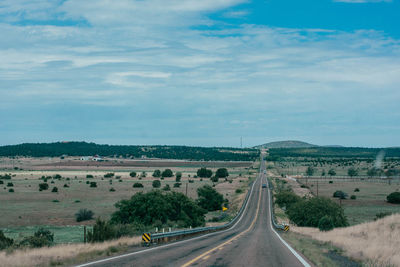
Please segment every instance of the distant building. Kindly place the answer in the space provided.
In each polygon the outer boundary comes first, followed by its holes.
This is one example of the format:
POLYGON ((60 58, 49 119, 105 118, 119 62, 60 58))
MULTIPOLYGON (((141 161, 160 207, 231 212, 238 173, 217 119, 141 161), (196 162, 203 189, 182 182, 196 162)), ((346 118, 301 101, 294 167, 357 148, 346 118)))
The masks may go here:
POLYGON ((91 159, 91 157, 81 157, 80 160, 83 161, 87 161, 91 159))

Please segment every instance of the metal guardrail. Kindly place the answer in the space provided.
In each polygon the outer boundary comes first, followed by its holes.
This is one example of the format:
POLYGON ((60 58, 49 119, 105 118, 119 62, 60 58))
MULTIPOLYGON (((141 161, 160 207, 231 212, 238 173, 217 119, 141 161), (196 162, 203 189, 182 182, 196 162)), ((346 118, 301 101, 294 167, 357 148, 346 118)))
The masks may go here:
POLYGON ((276 221, 274 211, 273 192, 272 194, 273 187, 272 183, 268 178, 268 186, 270 202, 271 220, 272 223, 275 228, 283 231, 287 231, 289 230, 288 225, 284 224, 278 224, 276 221))
MULTIPOLYGON (((244 202, 239 211, 233 219, 229 222, 223 225, 219 226, 206 227, 202 227, 185 230, 174 231, 162 233, 152 233, 151 236, 151 241, 165 238, 176 237, 182 237, 201 233, 212 232, 223 230, 228 228, 232 226, 240 217, 244 210, 247 205, 248 200, 250 196, 251 190, 249 190, 247 194, 244 202)), ((253 182, 249 184, 251 189, 254 182, 253 182)))

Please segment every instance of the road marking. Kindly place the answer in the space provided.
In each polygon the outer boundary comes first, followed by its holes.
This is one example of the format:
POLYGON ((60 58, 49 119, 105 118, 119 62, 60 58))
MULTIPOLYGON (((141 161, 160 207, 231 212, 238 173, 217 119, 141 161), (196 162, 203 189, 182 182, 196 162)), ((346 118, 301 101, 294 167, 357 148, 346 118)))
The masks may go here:
POLYGON ((253 220, 250 226, 244 231, 233 237, 227 241, 221 244, 214 248, 207 251, 193 259, 182 265, 181 267, 186 267, 191 265, 200 259, 205 257, 209 257, 211 253, 217 250, 222 250, 224 246, 233 241, 234 240, 238 239, 238 238, 246 233, 252 229, 258 217, 259 210, 261 199, 262 192, 261 183, 260 185, 259 198, 258 200, 256 212, 256 215, 253 220))
MULTIPOLYGON (((248 200, 241 216, 235 224, 231 227, 225 230, 215 232, 188 239, 156 247, 138 251, 121 255, 99 260, 78 265, 75 267, 83 267, 101 263, 118 259, 131 256, 140 254, 155 250, 177 245, 195 240, 206 237, 211 236, 229 231, 236 227, 238 223, 242 220, 246 211, 247 210, 249 201, 248 200)), ((255 182, 254 182, 250 190, 249 197, 252 195, 255 184, 255 182)))
MULTIPOLYGON (((301 256, 278 234, 273 227, 271 221, 270 223, 270 227, 271 229, 285 246, 289 249, 292 253, 303 265, 303 266, 307 267, 311 267, 311 265, 301 256)), ((271 216, 271 203, 269 203, 268 207, 269 209, 269 213, 271 216)), ((271 201, 270 195, 270 191, 268 187, 268 197, 269 201, 271 201)))

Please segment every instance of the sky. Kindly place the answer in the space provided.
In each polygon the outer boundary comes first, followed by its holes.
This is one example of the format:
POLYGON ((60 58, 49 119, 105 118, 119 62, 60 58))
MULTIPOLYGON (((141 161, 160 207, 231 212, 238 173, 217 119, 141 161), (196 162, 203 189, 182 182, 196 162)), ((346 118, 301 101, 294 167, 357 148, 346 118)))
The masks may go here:
POLYGON ((245 147, 281 140, 300 140, 321 145, 338 145, 372 147, 400 146, 400 0, 186 0, 0 0, 0 145, 30 142, 85 141, 106 144, 144 144, 239 147, 241 136, 245 147))

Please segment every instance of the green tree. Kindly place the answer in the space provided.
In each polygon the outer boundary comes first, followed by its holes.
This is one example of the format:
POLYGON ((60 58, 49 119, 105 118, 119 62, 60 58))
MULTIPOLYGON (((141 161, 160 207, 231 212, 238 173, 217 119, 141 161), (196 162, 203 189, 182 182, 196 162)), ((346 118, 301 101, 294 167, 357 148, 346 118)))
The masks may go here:
POLYGON ((161 171, 157 169, 157 170, 154 171, 152 175, 152 176, 156 178, 161 177, 161 171))
POLYGON ((201 168, 197 170, 197 176, 203 178, 210 178, 212 175, 212 171, 206 168, 201 168))
POLYGON ((275 202, 278 206, 282 208, 285 207, 286 209, 290 208, 290 206, 302 200, 302 198, 292 192, 285 190, 275 194, 275 202))
POLYGON ((220 210, 224 201, 223 195, 217 192, 214 188, 209 185, 204 185, 204 186, 197 189, 198 197, 197 204, 198 202, 199 206, 209 211, 211 211, 220 210))
POLYGON ((152 183, 152 187, 155 188, 160 188, 161 187, 161 183, 160 180, 154 180, 152 183))
POLYGON ((220 168, 216 171, 215 176, 219 178, 224 178, 229 176, 228 170, 225 168, 220 168))
POLYGON ((144 178, 148 175, 147 174, 144 170, 141 174, 141 177, 144 178))
POLYGON ((176 182, 180 182, 182 177, 182 173, 181 172, 177 172, 176 175, 176 182))
POLYGON ((79 222, 93 219, 94 213, 93 211, 86 209, 80 209, 75 215, 77 223, 78 222, 79 222))
POLYGON ((4 234, 2 230, 0 230, 0 250, 6 249, 7 248, 13 245, 14 241, 13 239, 9 238, 7 238, 4 234))
POLYGON ((344 210, 338 204, 331 200, 327 198, 319 197, 315 197, 309 199, 303 200, 291 205, 287 212, 290 220, 299 226, 318 227, 319 222, 322 217, 327 216, 332 218, 334 227, 343 227, 348 225, 347 219, 344 214, 344 210))
POLYGON ((336 174, 336 171, 332 168, 328 171, 328 175, 333 176, 337 175, 336 174))
POLYGON ((39 185, 39 189, 40 191, 45 190, 47 190, 49 187, 50 186, 46 183, 40 183, 39 185))
POLYGON ((164 177, 173 177, 173 173, 171 169, 166 169, 162 172, 161 176, 164 177))
POLYGON ((315 171, 315 170, 312 166, 308 166, 307 170, 306 171, 307 176, 313 176, 313 175, 315 171))
POLYGON ((348 169, 348 175, 351 177, 357 176, 358 174, 358 170, 356 170, 356 169, 352 167, 348 169))
POLYGON ((390 203, 396 204, 400 204, 400 192, 394 192, 390 194, 387 197, 387 201, 390 203))
POLYGON ((137 175, 138 174, 134 171, 133 171, 131 172, 130 173, 130 177, 136 177, 137 175))
POLYGON ((323 231, 327 231, 331 230, 335 227, 333 221, 333 219, 329 216, 325 215, 319 220, 318 225, 319 230, 323 231))

